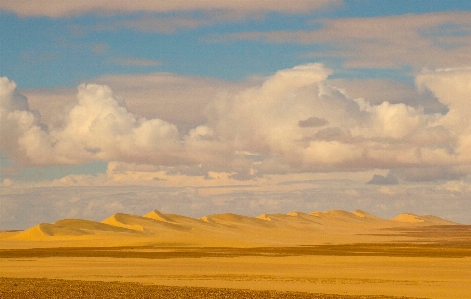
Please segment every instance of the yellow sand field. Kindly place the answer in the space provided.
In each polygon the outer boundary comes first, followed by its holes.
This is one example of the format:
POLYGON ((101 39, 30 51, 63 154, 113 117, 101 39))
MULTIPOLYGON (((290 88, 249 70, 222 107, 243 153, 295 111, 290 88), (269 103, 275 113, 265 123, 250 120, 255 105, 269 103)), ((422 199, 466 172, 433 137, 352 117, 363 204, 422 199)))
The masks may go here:
POLYGON ((74 280, 119 281, 175 286, 192 286, 264 290, 297 291, 320 293, 360 295, 388 295, 429 298, 471 298, 471 258, 417 257, 355 256, 286 256, 280 257, 240 256, 238 257, 213 257, 191 258, 180 257, 161 259, 96 257, 76 257, 18 258, 0 259, 1 276, 8 277, 35 278, 56 278, 74 280))
MULTIPOLYGON (((339 211, 304 213, 275 214, 252 217, 230 214, 211 215, 198 219, 153 211, 143 216, 116 214, 100 222, 66 218, 53 224, 40 224, 22 232, 0 232, 0 277, 15 278, 38 278, 93 281, 135 282, 154 285, 289 291, 346 295, 376 295, 430 298, 471 298, 471 226, 455 224, 436 217, 403 214, 391 220, 382 219, 361 211, 349 212, 339 211)), ((33 285, 37 282, 24 281, 33 285)))

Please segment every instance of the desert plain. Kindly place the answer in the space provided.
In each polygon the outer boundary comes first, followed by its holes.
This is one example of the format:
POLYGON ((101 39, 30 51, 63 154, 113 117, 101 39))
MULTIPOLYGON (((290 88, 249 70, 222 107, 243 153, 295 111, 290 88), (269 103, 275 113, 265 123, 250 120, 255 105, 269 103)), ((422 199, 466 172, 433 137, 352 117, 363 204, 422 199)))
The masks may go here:
POLYGON ((352 212, 334 210, 324 212, 276 214, 267 214, 251 217, 227 213, 206 216, 198 219, 153 211, 141 216, 118 213, 100 222, 80 219, 65 219, 52 223, 43 223, 23 231, 0 231, 0 298, 419 298, 471 298, 471 225, 463 225, 432 216, 420 216, 412 214, 402 214, 390 219, 383 219, 359 210, 352 212))

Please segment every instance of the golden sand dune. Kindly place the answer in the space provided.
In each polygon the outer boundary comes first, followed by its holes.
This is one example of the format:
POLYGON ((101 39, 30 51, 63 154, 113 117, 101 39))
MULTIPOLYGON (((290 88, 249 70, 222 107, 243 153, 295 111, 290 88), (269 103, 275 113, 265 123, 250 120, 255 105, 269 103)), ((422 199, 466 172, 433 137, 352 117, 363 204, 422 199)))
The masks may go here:
MULTIPOLYGON (((162 298, 193 298, 194 293, 175 296, 176 292, 186 292, 189 287, 204 287, 204 298, 254 298, 254 289, 265 292, 262 297, 275 298, 266 292, 302 291, 306 298, 394 298, 428 298, 432 299, 471 298, 469 287, 471 280, 471 225, 461 225, 433 216, 403 214, 391 219, 383 219, 360 210, 349 212, 337 210, 307 213, 295 211, 285 214, 267 214, 251 217, 228 213, 209 215, 198 219, 174 214, 165 214, 155 210, 142 216, 119 213, 111 216, 100 222, 77 219, 64 219, 51 224, 42 223, 24 231, 0 232, 0 276, 9 278, 0 280, 0 297, 11 298, 27 297, 48 298, 52 296, 74 297, 76 293, 89 298, 101 293, 110 298, 110 285, 103 286, 107 292, 89 293, 97 287, 93 280, 143 283, 142 288, 149 296, 158 297, 151 285, 173 286, 170 293, 163 294, 162 298), (58 294, 56 282, 49 288, 50 281, 36 280, 32 278, 65 279, 58 294), (216 288, 213 292, 227 292, 216 296, 208 295, 209 288, 216 288), (23 278, 14 281, 10 278, 23 278)), ((123 284, 116 293, 130 292, 120 298, 136 297, 136 284, 123 284)), ((288 297, 286 292, 281 298, 303 298, 298 294, 288 297)))
POLYGON ((269 227, 270 225, 266 223, 266 221, 257 218, 239 215, 230 213, 224 214, 216 214, 202 217, 201 220, 210 223, 225 227, 232 228, 255 227, 269 227))
POLYGON ((168 223, 175 223, 175 221, 169 217, 156 210, 154 210, 144 215, 143 217, 149 218, 160 221, 168 223))
POLYGON ((68 238, 80 236, 103 235, 118 233, 130 233, 131 231, 127 229, 115 226, 88 220, 76 219, 63 219, 52 224, 46 223, 42 223, 24 231, 21 231, 11 237, 11 239, 20 240, 40 240, 54 238, 68 238))
POLYGON ((420 216, 410 213, 404 213, 399 215, 392 219, 394 221, 409 223, 421 224, 428 225, 451 225, 456 224, 456 223, 446 220, 440 218, 435 216, 430 215, 420 216))
POLYGON ((119 227, 112 225, 107 224, 88 220, 78 219, 65 219, 57 221, 54 225, 84 230, 95 233, 100 231, 105 232, 130 232, 128 229, 119 227))
POLYGON ((121 238, 126 240, 128 244, 136 243, 157 244, 171 243, 175 244, 196 246, 246 246, 257 245, 290 246, 324 244, 357 243, 399 241, 411 241, 407 234, 398 233, 398 229, 442 225, 454 225, 455 223, 433 216, 420 216, 412 214, 402 214, 392 219, 383 219, 359 210, 352 212, 337 210, 310 213, 292 212, 285 214, 263 214, 256 217, 244 216, 230 213, 209 215, 198 219, 174 214, 165 214, 154 210, 142 216, 118 213, 100 222, 77 219, 68 219, 60 220, 52 224, 43 223, 26 230, 10 235, 3 239, 23 241, 60 240, 100 240, 101 244, 108 238, 115 240, 121 238), (389 229, 395 233, 384 233, 389 229))
POLYGON ((118 213, 102 221, 103 223, 115 226, 143 232, 152 234, 154 232, 158 232, 164 230, 185 230, 185 227, 177 224, 165 221, 157 220, 151 218, 121 213, 118 213))
POLYGON ((87 235, 87 232, 84 230, 71 227, 57 225, 53 224, 46 223, 42 223, 29 229, 19 233, 12 238, 19 239, 31 239, 36 238, 40 239, 48 237, 57 236, 76 236, 87 235))

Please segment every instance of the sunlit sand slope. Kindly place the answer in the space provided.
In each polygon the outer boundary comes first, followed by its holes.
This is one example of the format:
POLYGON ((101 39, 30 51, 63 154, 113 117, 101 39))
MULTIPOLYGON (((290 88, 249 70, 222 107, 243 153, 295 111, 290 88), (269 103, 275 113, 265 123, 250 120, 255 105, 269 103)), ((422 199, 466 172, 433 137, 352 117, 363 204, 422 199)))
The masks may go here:
POLYGON ((230 213, 209 215, 198 219, 174 214, 164 214, 155 210, 141 216, 118 213, 100 222, 77 219, 63 219, 52 224, 43 223, 26 230, 15 233, 4 234, 3 241, 55 241, 66 240, 73 246, 73 241, 100 240, 100 245, 106 246, 106 240, 113 240, 115 246, 117 240, 125 240, 127 244, 173 244, 193 246, 246 246, 259 245, 282 246, 297 246, 302 245, 379 242, 400 241, 414 241, 414 237, 407 234, 398 233, 398 230, 432 226, 455 225, 457 224, 434 216, 420 216, 412 214, 402 214, 392 219, 383 219, 359 210, 352 212, 337 210, 310 213, 292 212, 285 214, 263 214, 256 217, 250 217, 230 213))
POLYGON ((126 236, 134 231, 113 225, 109 225, 93 221, 78 219, 63 219, 52 224, 46 223, 42 223, 26 230, 19 232, 8 239, 19 240, 50 240, 51 238, 62 239, 74 239, 74 237, 101 236, 110 236, 119 234, 126 236))
POLYGON ((408 213, 403 213, 392 219, 394 221, 409 223, 428 225, 449 225, 456 224, 456 223, 446 220, 440 218, 435 216, 430 215, 420 216, 414 214, 408 213))

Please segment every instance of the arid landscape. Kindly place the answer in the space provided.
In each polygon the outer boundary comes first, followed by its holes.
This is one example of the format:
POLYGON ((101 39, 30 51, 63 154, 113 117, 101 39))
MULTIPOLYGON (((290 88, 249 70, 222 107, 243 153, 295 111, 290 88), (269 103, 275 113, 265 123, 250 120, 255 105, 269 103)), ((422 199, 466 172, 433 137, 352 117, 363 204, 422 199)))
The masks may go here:
POLYGON ((164 214, 154 210, 142 216, 123 214, 116 214, 99 222, 77 219, 64 219, 51 224, 43 223, 23 231, 3 231, 0 236, 0 298, 54 298, 61 298, 293 298, 471 298, 471 226, 458 224, 437 217, 402 214, 390 219, 383 219, 359 210, 352 213, 338 210, 308 213, 294 212, 286 214, 263 214, 257 217, 228 214, 209 215, 198 219, 172 214, 164 214))
POLYGON ((101 298, 240 298, 397 299, 402 298, 471 299, 471 0, 388 1, 360 0, 192 0, 188 1, 64 0, 0 0, 0 299, 101 298))

